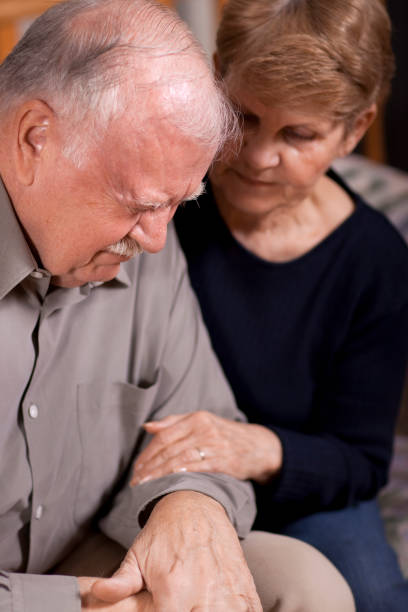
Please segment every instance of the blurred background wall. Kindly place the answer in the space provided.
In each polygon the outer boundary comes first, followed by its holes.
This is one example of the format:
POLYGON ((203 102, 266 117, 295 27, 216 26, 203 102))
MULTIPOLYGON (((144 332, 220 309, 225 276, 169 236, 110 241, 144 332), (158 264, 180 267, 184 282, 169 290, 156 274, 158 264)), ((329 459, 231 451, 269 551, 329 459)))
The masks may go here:
POLYGON ((212 55, 215 48, 215 36, 220 10, 220 4, 218 0, 175 0, 174 5, 181 17, 187 21, 197 37, 204 47, 209 55, 212 55))
MULTIPOLYGON (((408 171, 408 155, 407 151, 408 127, 408 0, 387 0, 387 5, 393 24, 393 46, 396 54, 397 70, 391 97, 385 110, 380 116, 359 148, 359 152, 376 161, 387 163, 401 169, 408 171)), ((59 0, 0 0, 0 61, 4 58, 34 17, 59 0)), ((215 47, 215 34, 222 5, 226 0, 160 0, 165 4, 174 8, 187 21, 211 57, 215 47)))
MULTIPOLYGON (((41 13, 60 0, 0 0, 0 59, 3 59, 20 35, 35 16, 41 13)), ((210 55, 214 49, 215 34, 219 13, 224 0, 160 0, 163 4, 175 8, 178 12, 191 26, 200 41, 210 55)))
POLYGON ((397 72, 393 84, 391 96, 386 109, 385 118, 385 135, 387 160, 389 164, 402 169, 408 171, 408 0, 387 0, 387 6, 393 25, 393 48, 396 56, 397 72))

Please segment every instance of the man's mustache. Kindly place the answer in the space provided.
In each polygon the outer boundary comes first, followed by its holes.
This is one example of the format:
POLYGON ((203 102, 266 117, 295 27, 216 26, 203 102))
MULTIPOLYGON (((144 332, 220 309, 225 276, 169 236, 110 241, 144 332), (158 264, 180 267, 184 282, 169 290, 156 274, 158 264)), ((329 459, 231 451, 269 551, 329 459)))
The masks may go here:
POLYGON ((107 252, 121 256, 132 257, 143 252, 143 249, 137 241, 129 237, 125 237, 116 243, 109 246, 106 250, 107 252))

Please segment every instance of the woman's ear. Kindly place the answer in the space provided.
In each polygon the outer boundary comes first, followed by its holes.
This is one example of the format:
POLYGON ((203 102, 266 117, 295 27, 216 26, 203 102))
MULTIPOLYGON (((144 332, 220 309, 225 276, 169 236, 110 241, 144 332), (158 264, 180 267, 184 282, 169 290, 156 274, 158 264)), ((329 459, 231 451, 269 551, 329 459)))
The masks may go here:
POLYGON ((363 137, 370 126, 373 122, 377 114, 377 105, 374 103, 357 116, 352 127, 347 134, 343 142, 342 148, 343 150, 341 154, 343 156, 347 155, 352 152, 359 142, 363 137))
POLYGON ((45 103, 39 100, 33 100, 22 105, 16 114, 15 123, 15 134, 14 143, 15 151, 16 175, 19 181, 26 186, 31 185, 34 181, 36 172, 43 157, 50 138, 50 133, 54 119, 54 114, 50 107, 45 103))

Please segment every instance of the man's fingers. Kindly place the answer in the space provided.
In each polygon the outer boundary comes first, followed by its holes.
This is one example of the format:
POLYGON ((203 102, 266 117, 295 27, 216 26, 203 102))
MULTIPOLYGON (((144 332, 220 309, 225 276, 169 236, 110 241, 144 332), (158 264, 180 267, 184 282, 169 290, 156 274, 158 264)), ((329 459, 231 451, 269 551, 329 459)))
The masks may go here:
POLYGON ((92 587, 92 592, 94 596, 106 602, 115 603, 141 591, 144 587, 144 581, 140 571, 139 565, 135 556, 131 549, 127 554, 119 569, 111 578, 97 580, 92 587))

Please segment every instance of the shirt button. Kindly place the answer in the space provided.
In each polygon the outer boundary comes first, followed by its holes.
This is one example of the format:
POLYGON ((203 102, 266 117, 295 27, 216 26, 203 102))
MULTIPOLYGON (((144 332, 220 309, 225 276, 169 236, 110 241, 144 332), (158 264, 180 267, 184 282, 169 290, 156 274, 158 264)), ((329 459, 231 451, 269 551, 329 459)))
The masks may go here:
POLYGON ((31 274, 31 277, 35 279, 40 279, 44 278, 44 273, 38 270, 34 270, 31 274))
POLYGON ((39 410, 37 406, 35 404, 31 404, 28 409, 29 415, 32 419, 36 419, 37 418, 39 414, 39 410))
POLYGON ((40 520, 42 518, 43 512, 44 509, 42 505, 40 505, 36 508, 35 513, 35 519, 40 520))

